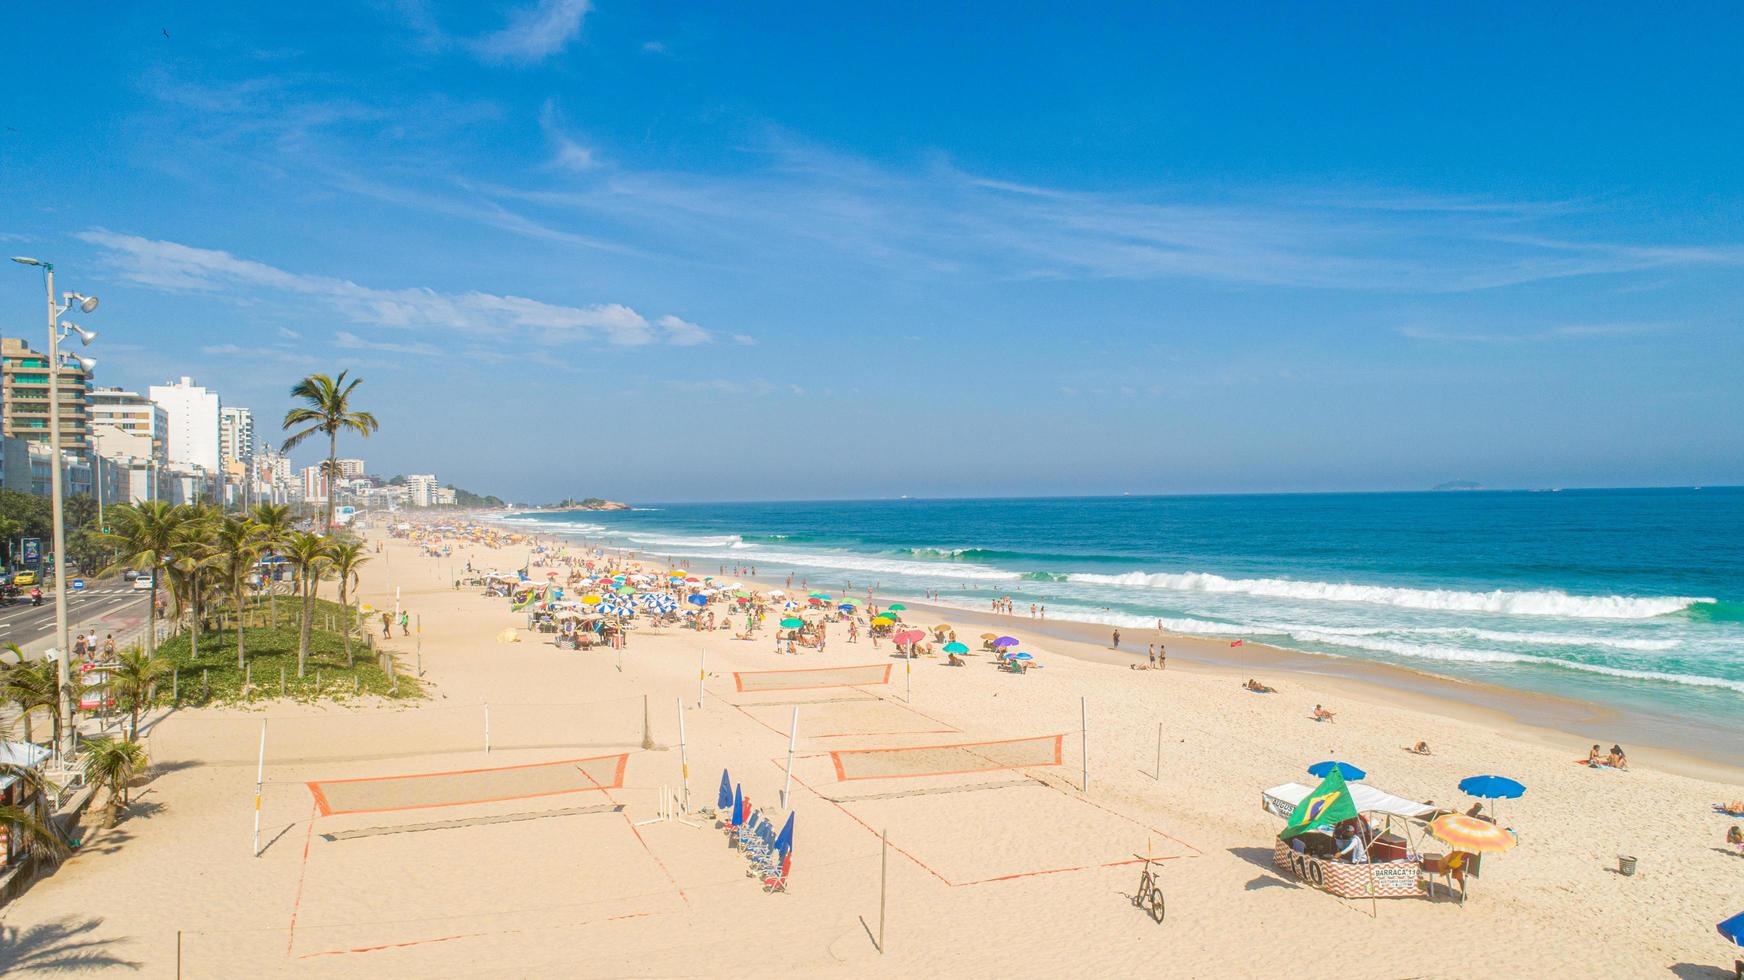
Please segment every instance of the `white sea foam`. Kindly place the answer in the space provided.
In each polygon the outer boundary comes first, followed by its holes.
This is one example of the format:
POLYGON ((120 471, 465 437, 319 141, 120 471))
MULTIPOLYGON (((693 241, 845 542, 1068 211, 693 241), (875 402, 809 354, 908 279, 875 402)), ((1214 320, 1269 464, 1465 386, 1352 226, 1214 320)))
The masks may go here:
POLYGON ((628 540, 639 544, 684 547, 713 548, 729 548, 742 544, 741 536, 735 534, 714 536, 685 537, 681 536, 638 533, 627 533, 623 536, 628 540))
POLYGON ((1066 576, 1068 582, 1097 585, 1338 602, 1357 602, 1427 610, 1497 613, 1510 615, 1607 619, 1644 619, 1668 614, 1715 599, 1687 597, 1581 596, 1554 590, 1480 592, 1421 589, 1281 579, 1232 579, 1209 573, 1155 573, 1133 572, 1116 575, 1077 573, 1066 576))
POLYGON ((1664 682, 1688 686, 1725 689, 1744 694, 1744 681, 1697 675, 1638 670, 1572 661, 1560 658, 1492 650, 1408 642, 1371 637, 1353 637, 1345 634, 1320 631, 1304 631, 1295 635, 1296 639, 1389 654, 1402 657, 1450 662, 1489 664, 1515 663, 1544 665, 1626 679, 1664 682))
MULTIPOLYGON (((780 567, 810 567, 876 575, 898 575, 937 580, 1015 581, 1020 575, 976 564, 954 564, 944 566, 934 563, 831 552, 796 552, 772 550, 737 540, 737 535, 731 546, 734 563, 750 563, 780 567)), ((676 544, 644 549, 665 554, 687 554, 682 549, 688 547, 720 547, 716 544, 697 544, 714 539, 672 539, 676 544)), ((702 556, 717 555, 716 551, 703 551, 702 556)))

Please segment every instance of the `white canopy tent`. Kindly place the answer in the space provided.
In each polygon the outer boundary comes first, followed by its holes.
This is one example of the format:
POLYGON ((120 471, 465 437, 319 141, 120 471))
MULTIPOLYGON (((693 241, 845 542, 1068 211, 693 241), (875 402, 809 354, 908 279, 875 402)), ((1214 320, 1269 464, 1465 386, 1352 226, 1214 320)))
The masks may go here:
MULTIPOLYGON (((1361 782, 1351 782, 1347 785, 1358 813, 1379 813, 1426 821, 1441 811, 1439 808, 1392 795, 1361 782)), ((1262 795, 1262 805, 1269 812, 1287 820, 1295 807, 1313 791, 1313 787, 1291 782, 1265 790, 1262 795)))

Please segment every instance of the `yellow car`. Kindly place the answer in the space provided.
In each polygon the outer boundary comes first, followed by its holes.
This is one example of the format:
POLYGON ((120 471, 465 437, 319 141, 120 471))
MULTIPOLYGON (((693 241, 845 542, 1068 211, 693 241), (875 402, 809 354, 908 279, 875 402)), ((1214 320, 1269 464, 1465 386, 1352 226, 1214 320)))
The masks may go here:
POLYGON ((13 584, 17 586, 32 586, 37 585, 39 580, 36 572, 28 570, 17 572, 13 579, 13 584))

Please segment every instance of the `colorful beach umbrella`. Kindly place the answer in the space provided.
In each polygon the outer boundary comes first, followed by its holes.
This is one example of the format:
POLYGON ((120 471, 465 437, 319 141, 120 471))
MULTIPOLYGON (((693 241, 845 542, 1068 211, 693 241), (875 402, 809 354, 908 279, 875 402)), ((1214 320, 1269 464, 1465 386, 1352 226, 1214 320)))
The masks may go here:
POLYGON ((1435 819, 1428 827, 1429 834, 1454 849, 1474 853, 1500 852, 1512 849, 1519 842, 1511 832, 1493 823, 1463 814, 1449 814, 1435 819))
POLYGON ((781 629, 798 629, 804 627, 805 623, 802 619, 793 617, 781 619, 780 624, 781 629))
POLYGON ((734 788, 731 816, 727 824, 736 827, 743 823, 741 813, 744 806, 744 798, 741 784, 736 784, 734 788))
POLYGON ((1347 762, 1333 761, 1323 761, 1310 766, 1306 771, 1310 774, 1323 779, 1327 778, 1335 768, 1339 770, 1347 781, 1359 781, 1365 779, 1367 775, 1365 771, 1347 762))
POLYGON ((588 605, 599 605, 602 601, 601 596, 594 594, 590 594, 582 597, 579 602, 588 605))
POLYGON ((993 640, 995 647, 1007 647, 1016 646, 1020 643, 1016 638, 1008 636, 1001 636, 993 640))
POLYGON ((893 603, 886 608, 890 611, 902 611, 908 609, 903 603, 893 603))
POLYGON ((969 652, 969 647, 965 644, 957 641, 953 641, 944 645, 943 650, 948 653, 955 653, 960 654, 969 652))
POLYGON ((707 604, 708 600, 706 596, 700 595, 692 595, 688 597, 688 601, 692 604, 699 606, 703 606, 707 604))
POLYGON ((890 617, 881 615, 873 618, 871 621, 872 625, 879 626, 886 626, 893 625, 895 620, 890 617))
POLYGON ((790 853, 793 847, 793 842, 795 822, 795 815, 791 811, 782 829, 774 839, 774 848, 784 854, 790 853))
POLYGON ((897 634, 892 638, 898 643, 916 643, 924 640, 926 635, 924 631, 920 630, 906 630, 897 634))
POLYGON ((991 633, 984 633, 980 635, 981 639, 990 641, 997 639, 997 634, 991 633))
POLYGON ((724 810, 733 804, 733 791, 728 771, 723 769, 722 777, 717 800, 717 810, 724 810))

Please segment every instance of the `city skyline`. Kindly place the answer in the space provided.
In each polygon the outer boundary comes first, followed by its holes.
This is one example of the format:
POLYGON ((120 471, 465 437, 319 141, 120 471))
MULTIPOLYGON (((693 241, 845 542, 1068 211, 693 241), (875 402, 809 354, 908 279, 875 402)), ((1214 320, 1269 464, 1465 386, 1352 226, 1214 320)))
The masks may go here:
MULTIPOLYGON (((1372 23, 1127 7, 1090 21, 1060 12, 937 11, 922 19, 769 8, 737 13, 546 1, 489 9, 402 3, 356 12, 356 32, 334 35, 277 11, 195 4, 167 25, 131 10, 82 27, 85 70, 5 109, 3 248, 56 261, 68 287, 103 294, 98 377, 135 391, 183 375, 214 379, 271 434, 295 377, 353 367, 384 432, 366 445, 388 473, 435 468, 461 487, 527 501, 594 495, 639 501, 1422 489, 1461 479, 1503 488, 1744 483, 1744 341, 1736 313, 1744 286, 1740 138, 1708 94, 1737 86, 1735 9, 1632 23, 1620 8, 1574 25, 1530 9, 1491 19, 1388 11, 1372 23), (639 443, 687 451, 617 453, 602 466, 552 445, 529 406, 563 403, 587 420, 594 401, 630 406, 639 443), (65 119, 82 119, 76 160, 37 138, 65 119), (992 25, 998 44, 964 46, 992 25)), ((0 279, 0 332, 35 343, 41 285, 19 271, 0 279)), ((31 8, 19 37, 64 35, 73 13, 31 8)), ((20 91, 39 66, 20 50, 0 71, 20 91)))

